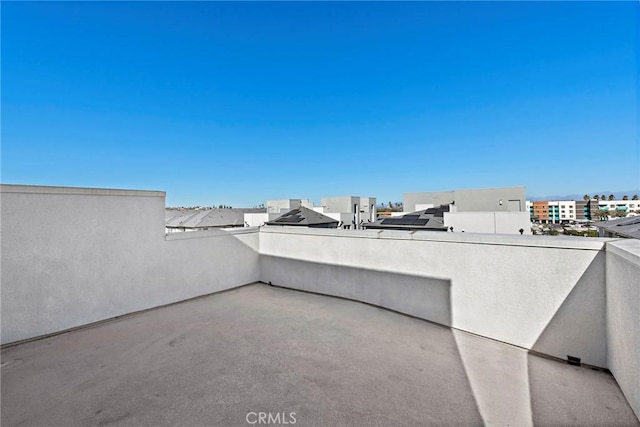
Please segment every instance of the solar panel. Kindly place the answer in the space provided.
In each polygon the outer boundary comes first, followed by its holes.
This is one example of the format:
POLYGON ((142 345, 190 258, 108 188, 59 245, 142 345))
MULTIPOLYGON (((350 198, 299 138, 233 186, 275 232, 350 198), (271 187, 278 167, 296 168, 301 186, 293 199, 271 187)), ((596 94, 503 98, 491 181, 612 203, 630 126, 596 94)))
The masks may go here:
POLYGON ((397 218, 385 218, 381 223, 381 224, 392 225, 399 225, 400 223, 399 219, 397 218))
POLYGON ((281 223, 296 223, 301 222, 304 218, 300 216, 296 215, 292 215, 290 216, 282 217, 275 220, 274 222, 281 223))
POLYGON ((396 218, 387 218, 381 221, 381 224, 388 225, 423 226, 427 224, 430 218, 420 218, 419 215, 407 215, 407 216, 396 218))

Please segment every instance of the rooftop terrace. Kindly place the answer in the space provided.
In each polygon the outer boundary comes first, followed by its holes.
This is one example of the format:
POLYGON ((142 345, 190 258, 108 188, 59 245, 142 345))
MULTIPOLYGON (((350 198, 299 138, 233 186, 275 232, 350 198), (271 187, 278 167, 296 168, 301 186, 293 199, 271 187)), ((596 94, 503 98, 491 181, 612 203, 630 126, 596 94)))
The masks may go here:
POLYGON ((259 284, 255 284, 130 316, 2 350, 2 424, 9 426, 141 425, 244 426, 256 418, 251 412, 295 413, 296 424, 306 426, 399 425, 563 425, 639 425, 612 375, 528 354, 526 350, 361 303, 259 284))
POLYGON ((457 233, 260 227, 164 234, 164 192, 0 185, 1 260, 2 425, 241 425, 248 413, 296 414, 298 425, 413 425, 426 423, 508 425, 638 425, 640 397, 640 240, 457 233), (566 359, 579 360, 580 367, 567 365, 566 359), (255 283, 273 283, 279 289, 255 283))

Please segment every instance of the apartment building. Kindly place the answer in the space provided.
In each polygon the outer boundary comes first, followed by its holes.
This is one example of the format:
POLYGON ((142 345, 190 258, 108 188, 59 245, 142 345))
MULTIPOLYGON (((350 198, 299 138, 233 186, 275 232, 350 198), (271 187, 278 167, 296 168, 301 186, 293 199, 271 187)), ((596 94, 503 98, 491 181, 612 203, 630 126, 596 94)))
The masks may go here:
POLYGON ((611 211, 615 210, 624 211, 628 213, 632 211, 640 210, 640 200, 601 200, 597 201, 599 210, 607 211, 611 211))
POLYGON ((526 205, 532 220, 544 223, 560 223, 572 221, 599 220, 600 218, 595 218, 595 212, 599 210, 610 211, 616 210, 621 211, 632 212, 635 210, 640 210, 640 201, 634 200, 599 200, 592 199, 588 201, 582 200, 537 201, 527 201, 526 205))

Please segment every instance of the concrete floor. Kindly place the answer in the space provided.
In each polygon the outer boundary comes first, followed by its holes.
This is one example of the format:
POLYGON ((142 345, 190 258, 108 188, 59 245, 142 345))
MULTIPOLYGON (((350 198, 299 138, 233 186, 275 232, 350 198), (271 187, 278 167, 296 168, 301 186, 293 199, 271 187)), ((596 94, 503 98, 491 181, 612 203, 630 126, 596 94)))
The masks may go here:
POLYGON ((597 371, 568 365, 528 354, 524 350, 359 303, 257 284, 123 318, 92 327, 2 350, 1 415, 2 426, 153 426, 166 425, 197 426, 236 426, 259 425, 258 412, 270 413, 284 425, 317 426, 484 425, 640 425, 611 375, 597 371))

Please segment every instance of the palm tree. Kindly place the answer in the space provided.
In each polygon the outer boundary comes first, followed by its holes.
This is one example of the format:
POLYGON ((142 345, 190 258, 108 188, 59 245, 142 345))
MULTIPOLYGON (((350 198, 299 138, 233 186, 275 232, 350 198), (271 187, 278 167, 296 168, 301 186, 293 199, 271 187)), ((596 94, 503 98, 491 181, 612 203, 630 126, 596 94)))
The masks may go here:
POLYGON ((629 199, 628 196, 629 195, 624 195, 622 199, 622 200, 626 200, 625 201, 629 199))
POLYGON ((600 196, 596 194, 593 198, 597 201, 600 199, 600 196))
POLYGON ((616 209, 613 214, 614 217, 626 217, 627 213, 625 210, 620 210, 616 209))
POLYGON ((639 200, 638 195, 634 195, 632 198, 632 200, 638 200, 638 198, 639 200))
POLYGON ((585 201, 589 201, 590 200, 590 196, 587 194, 586 193, 583 197, 583 198, 585 201))
POLYGON ((615 196, 612 194, 610 194, 608 200, 611 201, 615 200, 615 196))
POLYGON ((604 200, 602 201, 606 200, 606 195, 604 194, 602 194, 600 198, 600 200, 604 200))

